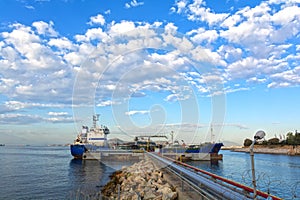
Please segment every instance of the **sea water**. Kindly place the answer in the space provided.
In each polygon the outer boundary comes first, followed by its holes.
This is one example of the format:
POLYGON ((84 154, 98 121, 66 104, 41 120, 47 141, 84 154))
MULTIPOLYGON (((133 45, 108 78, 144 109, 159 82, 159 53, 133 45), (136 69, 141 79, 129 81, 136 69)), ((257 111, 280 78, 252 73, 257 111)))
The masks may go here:
POLYGON ((84 196, 88 197, 90 194, 94 194, 99 191, 101 186, 105 185, 109 180, 109 176, 116 170, 121 168, 123 164, 121 163, 110 166, 105 165, 96 160, 89 160, 85 161, 73 159, 70 153, 69 147, 27 146, 6 146, 0 148, 0 199, 75 199, 84 196))
MULTIPOLYGON (((130 162, 112 162, 104 164, 96 160, 90 160, 84 161, 78 160, 74 160, 70 154, 69 147, 63 146, 59 147, 37 146, 9 146, 0 147, 0 199, 75 199, 82 194, 86 195, 98 193, 101 187, 109 181, 109 175, 123 166, 127 166, 133 164, 130 162)), ((295 156, 260 154, 255 154, 255 166, 258 189, 262 190, 285 199, 300 199, 299 193, 300 189, 300 156, 295 156)), ((250 155, 245 153, 226 151, 221 151, 224 160, 215 162, 200 161, 188 162, 192 165, 230 179, 237 181, 246 185, 251 186, 251 168, 250 155)))

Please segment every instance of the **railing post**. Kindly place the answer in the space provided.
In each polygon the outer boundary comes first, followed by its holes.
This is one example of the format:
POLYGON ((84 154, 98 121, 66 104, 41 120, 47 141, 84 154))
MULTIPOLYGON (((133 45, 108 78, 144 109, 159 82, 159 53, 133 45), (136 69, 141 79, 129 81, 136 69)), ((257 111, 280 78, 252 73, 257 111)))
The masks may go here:
POLYGON ((120 200, 120 184, 117 185, 118 195, 118 200, 120 200))
POLYGON ((184 191, 184 183, 183 176, 182 172, 180 172, 181 180, 181 190, 184 191))
POLYGON ((255 171, 254 160, 254 150, 253 150, 255 142, 257 141, 254 139, 250 147, 250 151, 251 163, 252 179, 253 189, 253 199, 256 200, 257 198, 256 183, 255 171))

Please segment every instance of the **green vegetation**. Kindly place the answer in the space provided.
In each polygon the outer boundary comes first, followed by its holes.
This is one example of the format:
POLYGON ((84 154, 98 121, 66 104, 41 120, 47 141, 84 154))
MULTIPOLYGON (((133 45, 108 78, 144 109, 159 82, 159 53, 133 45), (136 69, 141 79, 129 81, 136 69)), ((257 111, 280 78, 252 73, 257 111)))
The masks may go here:
POLYGON ((246 147, 251 145, 252 144, 252 140, 251 140, 247 138, 247 139, 244 140, 244 146, 246 147))
MULTIPOLYGON (((291 132, 287 133, 286 136, 287 137, 283 137, 284 139, 279 138, 275 137, 268 140, 265 140, 261 142, 256 142, 257 145, 300 145, 300 133, 296 130, 294 134, 291 132)), ((244 146, 247 147, 251 145, 252 144, 252 140, 247 138, 247 139, 244 140, 244 146)))

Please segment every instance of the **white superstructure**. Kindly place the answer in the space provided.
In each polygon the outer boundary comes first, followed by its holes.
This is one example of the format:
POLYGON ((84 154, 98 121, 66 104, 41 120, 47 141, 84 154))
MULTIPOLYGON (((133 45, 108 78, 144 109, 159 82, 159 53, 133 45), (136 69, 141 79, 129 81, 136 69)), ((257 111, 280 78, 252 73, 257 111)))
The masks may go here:
POLYGON ((99 146, 107 146, 108 144, 107 140, 107 136, 110 132, 108 128, 105 126, 99 126, 97 125, 97 121, 99 121, 99 115, 97 114, 98 115, 93 115, 93 127, 89 129, 87 126, 82 126, 82 129, 80 135, 78 135, 78 139, 77 140, 79 143, 92 145, 99 146))

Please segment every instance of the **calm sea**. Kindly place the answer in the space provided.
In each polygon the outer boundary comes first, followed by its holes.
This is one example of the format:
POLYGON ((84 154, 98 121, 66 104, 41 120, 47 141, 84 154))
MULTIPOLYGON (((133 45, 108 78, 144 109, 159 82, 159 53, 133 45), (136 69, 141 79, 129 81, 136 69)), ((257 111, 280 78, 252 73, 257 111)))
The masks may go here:
POLYGON ((109 175, 113 173, 116 169, 120 169, 124 164, 116 163, 109 167, 95 160, 84 161, 71 159, 69 147, 48 147, 26 146, 7 146, 0 147, 0 199, 78 199, 82 196, 82 192, 86 197, 90 194, 94 194, 99 190, 99 186, 104 185, 109 179, 109 175))
MULTIPOLYGON (((125 165, 129 165, 132 163, 110 163, 108 166, 97 161, 87 161, 73 160, 68 147, 48 147, 26 146, 5 146, 0 148, 0 199, 75 199, 80 196, 81 192, 85 194, 93 194, 98 191, 100 186, 104 185, 109 179, 109 175, 115 171, 125 165)), ((273 194, 286 199, 300 199, 300 157, 293 157, 281 155, 255 154, 255 160, 256 172, 258 180, 258 188, 264 191, 268 190, 273 194)), ((223 155, 223 160, 216 163, 204 162, 190 162, 190 164, 214 173, 251 186, 250 157, 248 153, 238 153, 227 151, 220 151, 223 155)))

